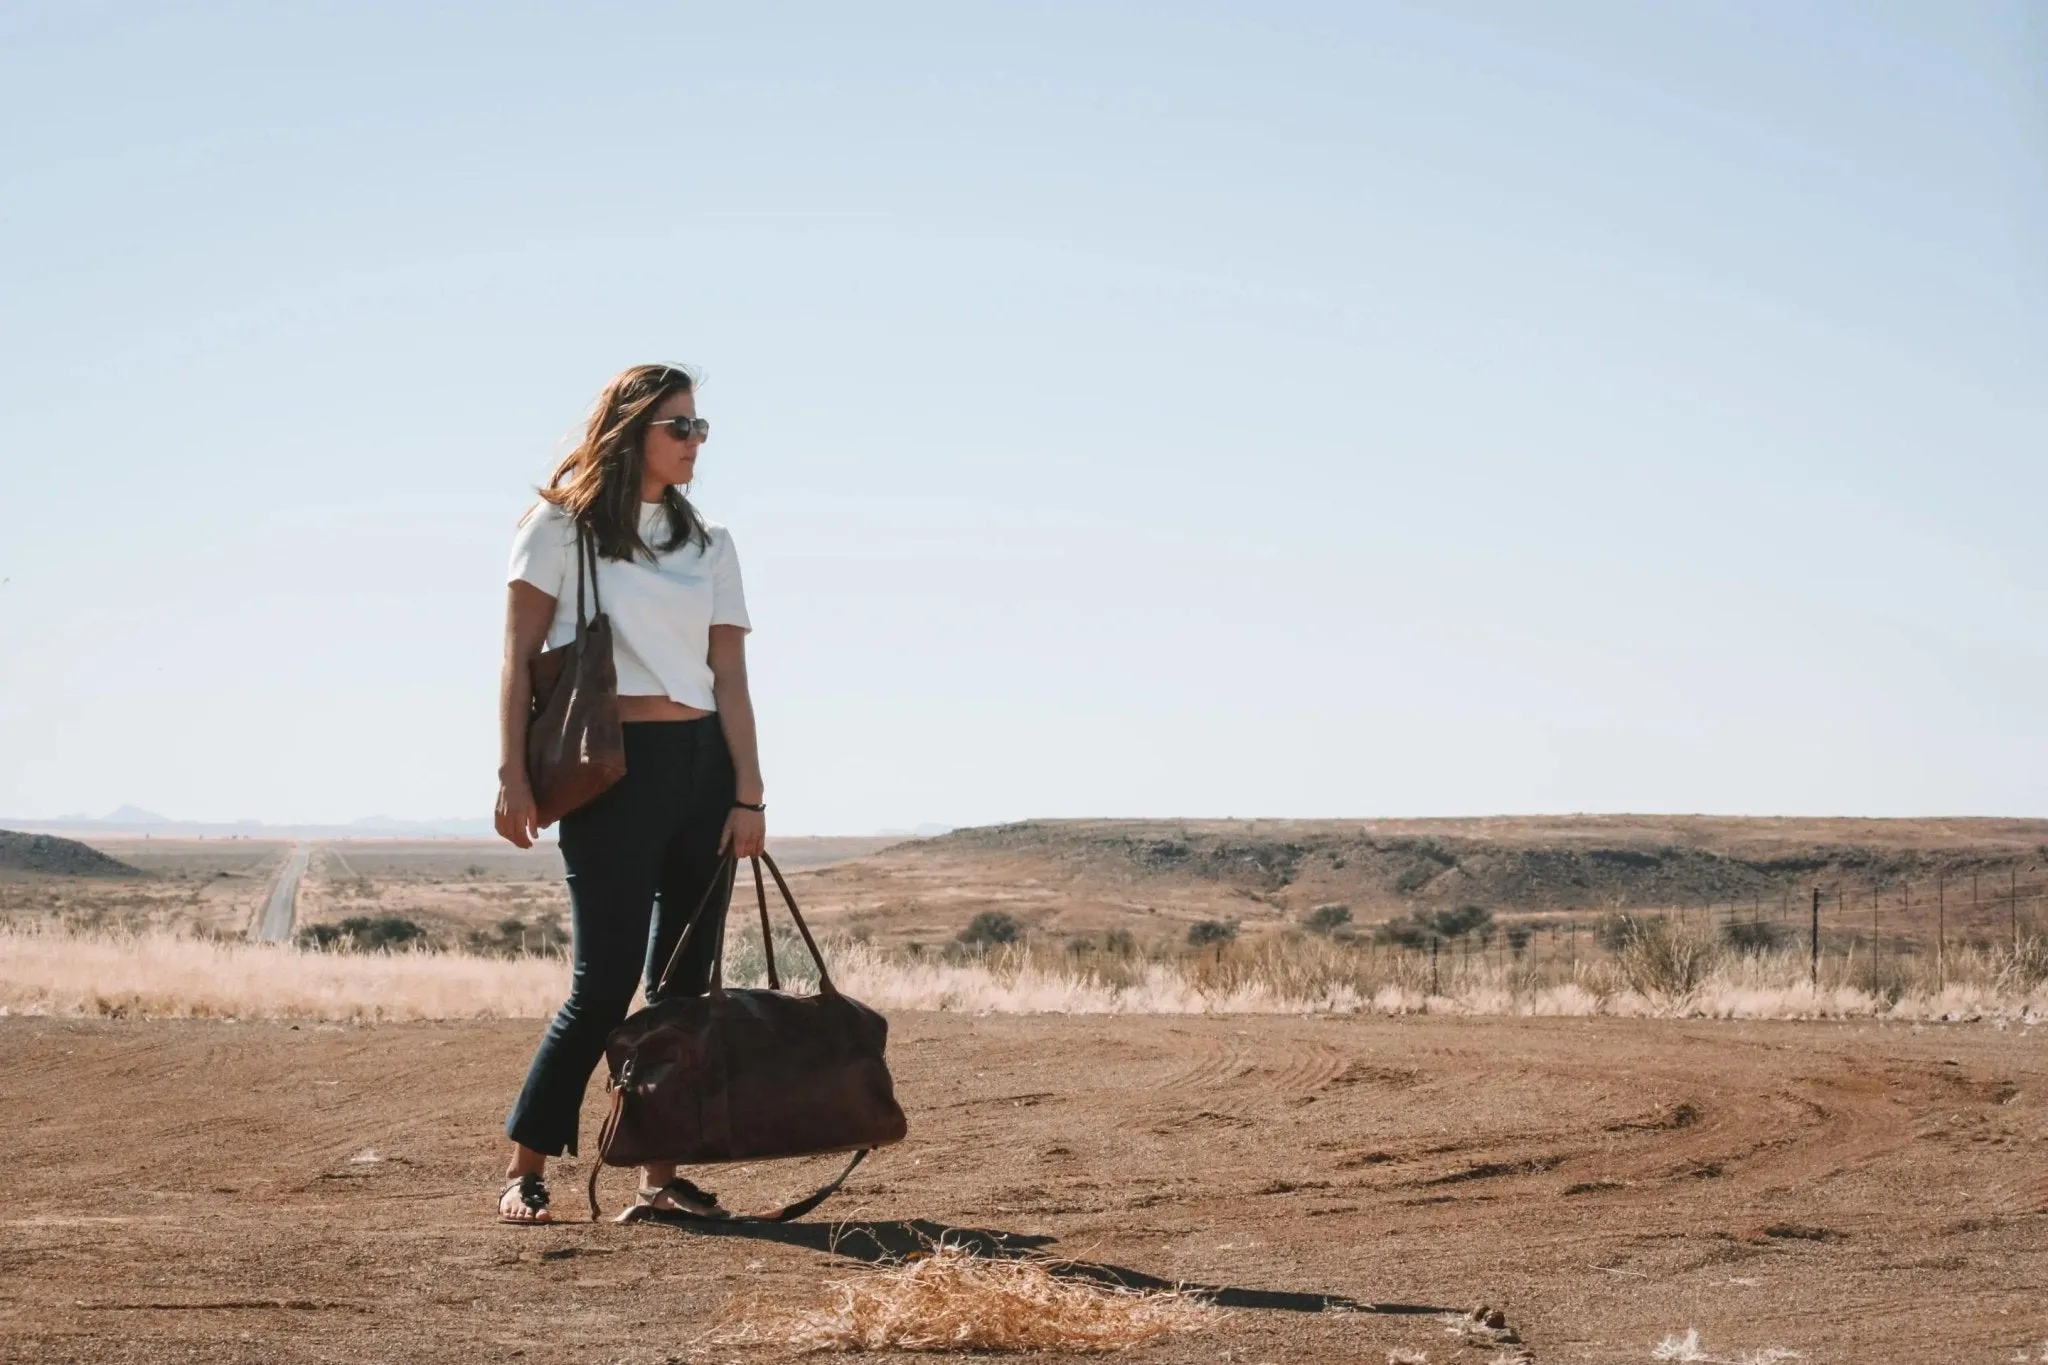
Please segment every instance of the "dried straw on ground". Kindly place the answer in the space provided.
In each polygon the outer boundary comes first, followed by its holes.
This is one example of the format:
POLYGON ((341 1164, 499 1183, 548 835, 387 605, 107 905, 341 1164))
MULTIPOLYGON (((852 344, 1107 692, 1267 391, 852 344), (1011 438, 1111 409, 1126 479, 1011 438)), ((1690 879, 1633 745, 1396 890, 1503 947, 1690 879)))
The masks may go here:
POLYGON ((1031 1260, 987 1260, 957 1247, 941 1246, 928 1255, 829 1284, 837 1299, 832 1308, 769 1323, 743 1322, 713 1336, 716 1345, 780 1344, 810 1351, 1115 1351, 1148 1343, 1177 1332, 1201 1330, 1215 1323, 1220 1311, 1190 1293, 1122 1290, 1058 1278, 1046 1262, 1031 1260))

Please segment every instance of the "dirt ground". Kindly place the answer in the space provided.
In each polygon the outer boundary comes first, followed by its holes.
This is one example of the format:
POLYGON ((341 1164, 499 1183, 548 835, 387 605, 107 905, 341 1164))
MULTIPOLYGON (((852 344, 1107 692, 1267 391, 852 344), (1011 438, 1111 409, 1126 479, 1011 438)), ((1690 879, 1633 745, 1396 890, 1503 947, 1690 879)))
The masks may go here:
MULTIPOLYGON (((98 1361, 719 1361, 777 1356, 709 1345, 713 1327, 826 1304, 828 1281, 869 1273, 864 1261, 954 1227, 989 1251, 1038 1249, 1082 1264, 1223 1289, 1221 1325, 1134 1353, 1158 1362, 1385 1361, 1395 1348, 1478 1365, 1495 1349, 1461 1345, 1431 1312, 1499 1304, 1540 1361, 1646 1362, 1663 1339, 1697 1327, 1702 1349, 1727 1361, 1776 1347, 1809 1362, 2012 1362, 2048 1347, 2048 1064, 2039 1035, 2021 1029, 1575 1020, 901 1015, 890 1050, 912 1131, 804 1225, 724 1234, 606 1223, 523 1230, 492 1222, 501 1120, 540 1024, 353 1027, 0 1019, 0 1120, 12 1148, 0 1197, 0 1359, 98 1361)), ((807 1172, 785 1167, 715 1173, 729 1200, 791 1191, 807 1172)), ((557 1207, 580 1215, 579 1170, 557 1166, 557 1207)), ((623 1203, 631 1177, 612 1172, 606 1205, 623 1203)))

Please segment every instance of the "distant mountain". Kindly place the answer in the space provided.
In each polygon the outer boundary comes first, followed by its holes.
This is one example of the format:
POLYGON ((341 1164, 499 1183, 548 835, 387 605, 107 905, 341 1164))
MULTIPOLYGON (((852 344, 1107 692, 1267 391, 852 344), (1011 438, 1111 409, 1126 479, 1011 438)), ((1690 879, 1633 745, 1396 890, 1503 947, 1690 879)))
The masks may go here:
POLYGON ((490 819, 409 820, 377 815, 344 824, 274 824, 248 819, 232 821, 181 821, 132 805, 124 805, 104 817, 68 816, 40 820, 0 819, 0 825, 17 830, 108 835, 145 834, 161 837, 322 838, 482 838, 495 833, 490 819))

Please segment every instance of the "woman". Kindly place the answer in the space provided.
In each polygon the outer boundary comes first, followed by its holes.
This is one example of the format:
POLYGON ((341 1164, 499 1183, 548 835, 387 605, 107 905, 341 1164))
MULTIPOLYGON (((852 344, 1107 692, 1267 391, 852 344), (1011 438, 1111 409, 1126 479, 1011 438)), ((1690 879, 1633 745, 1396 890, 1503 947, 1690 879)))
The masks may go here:
MULTIPOLYGON (((514 1147, 499 1205, 501 1219, 526 1225, 550 1222, 545 1167, 548 1157, 575 1150, 582 1099, 608 1033, 623 1019, 642 975, 650 992, 699 904, 708 918, 671 984, 673 996, 707 991, 731 883, 715 887, 726 851, 743 858, 763 851, 765 807, 744 658, 748 622, 737 555, 725 529, 705 522, 685 495, 709 425, 696 415, 693 377, 677 367, 645 364, 620 373, 600 394, 580 443, 562 460, 516 534, 511 561, 501 705, 501 783, 494 822, 500 835, 525 849, 539 832, 524 756, 530 701, 529 660, 544 646, 560 646, 576 635, 577 530, 597 546, 597 588, 612 627, 628 771, 614 787, 560 820, 559 839, 571 902, 573 941, 572 991, 543 1038, 506 1126, 514 1147)), ((676 1177, 673 1166, 643 1166, 639 1202, 659 1209, 716 1214, 717 1198, 676 1177)))

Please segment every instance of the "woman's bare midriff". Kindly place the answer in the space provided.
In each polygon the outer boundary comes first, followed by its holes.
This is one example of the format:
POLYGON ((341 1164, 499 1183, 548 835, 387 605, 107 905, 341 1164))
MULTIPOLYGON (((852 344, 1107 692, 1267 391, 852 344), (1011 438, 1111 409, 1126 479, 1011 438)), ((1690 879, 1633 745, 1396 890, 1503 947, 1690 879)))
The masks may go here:
POLYGON ((686 721, 699 719, 714 713, 679 703, 666 696, 654 695, 626 695, 618 698, 621 722, 670 721, 686 721))

